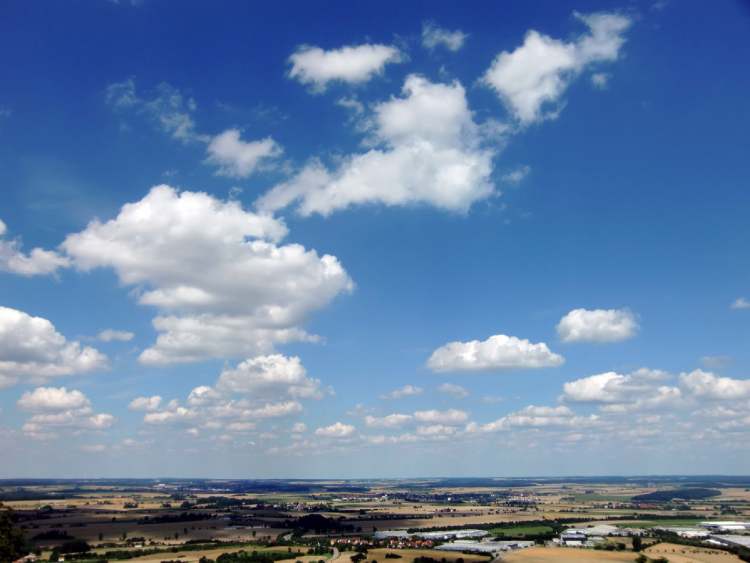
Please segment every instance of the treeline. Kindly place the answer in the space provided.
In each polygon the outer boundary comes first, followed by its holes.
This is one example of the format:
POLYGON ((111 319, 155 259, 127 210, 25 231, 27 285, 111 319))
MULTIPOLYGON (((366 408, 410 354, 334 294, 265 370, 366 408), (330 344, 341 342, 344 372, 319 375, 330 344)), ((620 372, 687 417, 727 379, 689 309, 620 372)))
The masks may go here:
POLYGON ((676 499, 689 500, 700 500, 717 496, 721 494, 720 490, 705 488, 682 488, 680 489, 664 490, 633 496, 631 500, 635 502, 669 502, 676 499))
POLYGON ((338 532, 349 532, 354 531, 354 527, 335 519, 328 518, 319 514, 311 514, 292 520, 286 520, 283 525, 284 528, 294 529, 296 535, 300 535, 308 531, 314 531, 315 533, 338 532))
POLYGON ((199 563, 273 563, 276 561, 290 558, 289 552, 258 552, 256 551, 248 552, 241 550, 233 553, 225 553, 213 560, 203 557, 199 561, 199 563))
POLYGON ((210 513, 200 512, 194 512, 184 512, 177 514, 167 514, 153 517, 147 516, 138 520, 137 519, 137 524, 144 525, 170 523, 179 523, 191 521, 207 520, 214 518, 214 515, 210 513))

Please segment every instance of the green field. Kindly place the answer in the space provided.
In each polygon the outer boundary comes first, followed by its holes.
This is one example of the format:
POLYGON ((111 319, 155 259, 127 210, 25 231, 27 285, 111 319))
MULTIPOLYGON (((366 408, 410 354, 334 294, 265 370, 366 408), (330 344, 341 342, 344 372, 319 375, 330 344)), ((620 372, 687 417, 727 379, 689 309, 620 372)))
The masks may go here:
POLYGON ((489 530, 491 534, 499 538, 516 538, 534 536, 553 532, 553 527, 542 525, 518 525, 518 526, 495 528, 489 530))

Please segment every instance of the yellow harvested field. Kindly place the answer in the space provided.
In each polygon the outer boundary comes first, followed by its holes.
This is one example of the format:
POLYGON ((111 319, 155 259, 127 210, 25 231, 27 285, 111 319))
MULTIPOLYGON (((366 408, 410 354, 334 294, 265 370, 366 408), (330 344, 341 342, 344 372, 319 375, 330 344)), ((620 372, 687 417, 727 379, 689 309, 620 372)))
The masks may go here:
POLYGON ((541 563, 554 562, 558 563, 597 562, 609 562, 616 561, 633 563, 636 556, 633 552, 613 552, 588 549, 567 548, 559 547, 534 547, 526 549, 519 550, 504 556, 501 561, 511 563, 541 563))
MULTIPOLYGON (((466 563, 486 563, 488 558, 480 555, 476 555, 457 553, 452 553, 444 551, 428 549, 396 549, 378 548, 368 550, 366 562, 376 561, 379 563, 412 563, 415 558, 420 557, 429 557, 439 560, 454 561, 459 558, 463 558, 466 563), (386 553, 394 553, 400 555, 402 559, 385 559, 386 553)), ((348 563, 351 559, 342 557, 337 560, 337 563, 348 563)))
POLYGON ((695 547, 665 543, 659 543, 643 551, 652 558, 665 557, 672 563, 740 563, 741 561, 737 556, 723 551, 705 548, 695 547))
MULTIPOLYGON (((127 561, 155 563, 167 560, 179 560, 186 563, 199 561, 202 557, 206 557, 210 559, 215 559, 219 556, 225 553, 234 553, 242 550, 247 551, 251 551, 255 549, 263 552, 263 548, 246 547, 208 549, 199 551, 180 551, 173 553, 163 553, 150 555, 129 559, 127 561)), ((296 561, 302 561, 305 563, 312 563, 326 558, 323 556, 299 556, 286 560, 279 561, 278 563, 293 563, 296 561)))

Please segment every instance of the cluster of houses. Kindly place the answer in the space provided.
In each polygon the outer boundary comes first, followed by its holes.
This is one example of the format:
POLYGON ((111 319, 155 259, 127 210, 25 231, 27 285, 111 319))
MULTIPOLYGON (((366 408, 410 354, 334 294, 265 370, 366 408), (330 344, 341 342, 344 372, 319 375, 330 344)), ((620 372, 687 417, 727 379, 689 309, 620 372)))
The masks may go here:
POLYGON ((534 546, 534 541, 497 541, 486 538, 489 534, 487 530, 473 529, 450 530, 410 533, 404 530, 379 531, 374 534, 374 540, 386 542, 387 547, 394 548, 425 547, 432 547, 439 543, 435 549, 445 551, 480 553, 494 555, 511 550, 534 546))

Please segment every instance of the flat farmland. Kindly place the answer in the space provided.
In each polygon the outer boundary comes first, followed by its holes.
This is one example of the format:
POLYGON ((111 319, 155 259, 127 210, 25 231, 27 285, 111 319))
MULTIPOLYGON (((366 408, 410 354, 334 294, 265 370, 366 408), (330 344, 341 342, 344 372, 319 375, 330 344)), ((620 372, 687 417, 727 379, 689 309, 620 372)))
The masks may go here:
POLYGON ((740 563, 741 559, 734 555, 723 551, 699 547, 695 547, 666 543, 660 543, 643 550, 647 555, 653 558, 666 557, 672 563, 740 563))
POLYGON ((553 562, 557 563, 600 562, 634 562, 637 555, 631 552, 613 552, 584 549, 557 547, 533 547, 513 552, 502 557, 502 561, 510 563, 546 563, 553 562))
MULTIPOLYGON (((412 563, 418 557, 429 557, 439 561, 444 559, 448 562, 454 561, 461 557, 467 563, 486 563, 490 559, 483 555, 455 553, 430 549, 394 549, 378 548, 368 550, 366 561, 377 561, 377 563, 412 563), (400 559, 391 559, 385 557, 387 553, 400 555, 400 559)), ((349 563, 349 558, 344 559, 340 558, 336 563, 349 563)))

